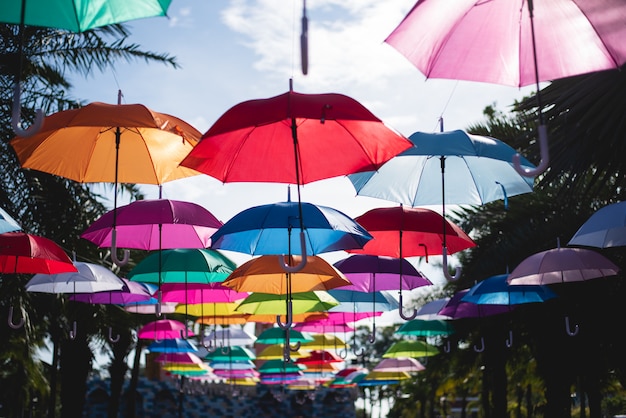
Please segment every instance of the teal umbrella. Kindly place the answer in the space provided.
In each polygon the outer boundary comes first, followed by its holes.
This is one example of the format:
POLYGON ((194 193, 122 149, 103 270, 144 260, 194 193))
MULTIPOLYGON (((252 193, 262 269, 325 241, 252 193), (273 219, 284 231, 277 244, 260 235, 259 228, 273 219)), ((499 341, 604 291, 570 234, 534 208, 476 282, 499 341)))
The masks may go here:
POLYGON ((402 324, 396 332, 396 334, 404 335, 423 336, 429 337, 430 336, 446 336, 454 333, 454 328, 450 322, 443 320, 430 320, 414 319, 402 324))
POLYGON ((223 350, 219 349, 208 353, 204 358, 208 363, 215 362, 227 362, 238 361, 255 360, 256 358, 255 354, 250 350, 244 347, 238 346, 233 346, 231 347, 224 347, 227 348, 223 350))
POLYGON ((288 363, 278 359, 272 360, 267 360, 262 366, 258 368, 258 371, 263 374, 273 374, 280 373, 284 374, 289 373, 296 373, 305 370, 306 366, 298 364, 291 362, 288 363))
MULTIPOLYGON (((256 339, 256 343, 261 344, 265 344, 269 345, 276 344, 284 344, 286 336, 285 335, 287 330, 276 327, 273 328, 269 328, 263 331, 256 339)), ((301 343, 305 343, 314 341, 314 338, 307 333, 305 333, 293 330, 289 330, 289 338, 291 342, 301 343)))

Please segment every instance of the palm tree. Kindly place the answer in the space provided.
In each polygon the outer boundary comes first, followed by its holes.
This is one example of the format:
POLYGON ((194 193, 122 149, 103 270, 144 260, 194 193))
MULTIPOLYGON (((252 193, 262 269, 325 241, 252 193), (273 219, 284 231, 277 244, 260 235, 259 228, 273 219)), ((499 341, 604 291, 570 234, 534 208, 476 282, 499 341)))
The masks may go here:
MULTIPOLYGON (((18 55, 18 26, 0 24, 0 145, 1 149, 0 158, 0 205, 17 219, 26 231, 48 237, 61 245, 67 252, 75 251, 78 259, 102 263, 100 251, 79 238, 80 233, 95 219, 104 213, 106 208, 89 186, 35 171, 22 170, 9 143, 14 134, 9 130, 12 100, 12 87, 20 58, 22 62, 20 78, 23 86, 22 115, 31 121, 36 107, 49 113, 79 106, 80 102, 67 94, 72 86, 65 75, 72 73, 87 75, 96 70, 105 70, 119 60, 141 59, 151 62, 158 62, 177 67, 176 59, 167 55, 143 51, 138 45, 126 42, 130 32, 122 25, 114 25, 78 34, 47 28, 25 27, 23 54, 18 55)), ((24 406, 28 405, 32 392, 48 397, 48 417, 56 416, 57 362, 72 365, 63 367, 62 393, 71 393, 73 402, 62 402, 62 416, 77 416, 77 408, 83 405, 75 399, 84 399, 87 378, 93 356, 90 344, 98 341, 97 334, 106 326, 98 324, 103 315, 82 315, 81 331, 75 341, 67 338, 67 304, 60 298, 28 295, 23 288, 26 278, 13 282, 6 275, 0 284, 3 295, 11 295, 0 302, 4 313, 10 302, 25 307, 26 325, 22 331, 9 330, 10 336, 0 342, 0 361, 19 360, 21 366, 14 369, 6 368, 0 378, 8 384, 1 386, 18 388, 15 382, 24 380, 24 385, 19 385, 21 396, 13 396, 10 402, 2 402, 7 416, 20 416, 24 406), (47 335, 53 341, 53 363, 51 369, 49 394, 41 390, 42 384, 35 377, 42 373, 35 373, 40 367, 32 354, 24 351, 25 347, 31 350, 42 345, 47 335), (37 310, 31 309, 36 300, 37 310), (22 378, 26 370, 28 379, 22 378)), ((126 185, 125 189, 131 193, 131 199, 142 198, 136 186, 126 185)), ((113 352, 124 357, 126 349, 113 352)))

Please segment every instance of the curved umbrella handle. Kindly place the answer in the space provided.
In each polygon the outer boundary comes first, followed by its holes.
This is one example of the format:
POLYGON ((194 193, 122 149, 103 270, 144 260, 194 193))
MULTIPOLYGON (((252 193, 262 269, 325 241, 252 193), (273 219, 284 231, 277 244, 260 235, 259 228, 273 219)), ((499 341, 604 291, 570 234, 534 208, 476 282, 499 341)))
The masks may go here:
POLYGON ((127 264, 129 260, 130 255, 130 251, 127 249, 123 250, 123 256, 120 260, 117 255, 116 234, 117 232, 115 228, 111 231, 111 256, 112 260, 116 265, 121 267, 127 264))
POLYGON ((473 348, 475 352, 480 353, 484 351, 485 349, 484 337, 481 337, 481 346, 479 347, 478 348, 475 344, 473 348))
POLYGON ((443 271, 445 278, 449 281, 455 281, 459 279, 461 275, 462 269, 461 267, 456 267, 455 274, 451 276, 448 270, 447 255, 447 247, 443 247, 442 252, 442 257, 443 271))
POLYGON ((534 177, 543 173, 549 167, 549 150, 548 141, 547 126, 543 124, 538 126, 538 138, 539 142, 541 159, 539 165, 534 169, 524 169, 521 165, 521 157, 519 153, 516 153, 512 158, 513 165, 516 171, 521 175, 527 177, 534 177))
POLYGON ((12 127, 16 135, 23 137, 29 137, 38 133, 43 125, 44 118, 45 114, 41 109, 37 109, 35 119, 30 127, 26 129, 22 129, 20 120, 21 114, 21 87, 19 81, 15 82, 14 90, 12 112, 12 127))
POLYGON ((112 331, 112 327, 109 327, 108 332, 108 340, 112 343, 117 343, 120 339, 120 334, 118 334, 114 337, 113 338, 112 331))
POLYGON ((373 344, 376 340, 376 329, 374 328, 372 333, 368 336, 368 341, 373 344))
POLYGON ((225 355, 229 354, 231 350, 230 346, 222 346, 221 349, 221 353, 225 355))
POLYGON ((338 351, 337 350, 337 354, 340 358, 345 359, 347 358, 348 351, 347 350, 347 346, 344 345, 344 348, 343 348, 338 351))
POLYGON ((451 349, 451 344, 449 340, 447 340, 445 344, 443 346, 443 351, 447 353, 450 353, 451 349))
POLYGON ((77 324, 75 320, 73 323, 72 329, 69 332, 69 336, 71 340, 75 340, 75 339, 77 335, 77 324))
POLYGON ((303 15, 301 20, 302 26, 301 34, 300 38, 301 54, 301 67, 303 75, 308 75, 308 19, 306 15, 306 0, 303 0, 303 15))
POLYGON ((401 318, 408 321, 414 319, 417 315, 417 310, 413 308, 413 313, 409 315, 404 315, 403 310, 403 299, 402 292, 400 292, 399 295, 399 306, 398 311, 401 318))
POLYGON ((280 329, 284 330, 288 330, 292 327, 293 323, 292 305, 292 301, 290 300, 289 300, 287 305, 286 320, 285 324, 282 323, 279 315, 276 316, 276 323, 280 329))
POLYGON ((360 357, 364 356, 366 351, 364 347, 361 347, 360 351, 358 353, 354 348, 353 350, 353 354, 358 357, 360 357))
POLYGON ((428 263, 428 259, 429 255, 428 252, 428 248, 426 244, 420 243, 419 246, 422 246, 424 248, 424 252, 425 262, 428 263))
POLYGON ((162 291, 159 289, 157 297, 157 302, 155 306, 155 313, 157 317, 161 317, 162 315, 162 291))
POLYGON ((307 262, 306 242, 305 237, 304 231, 300 231, 300 243, 302 258, 299 264, 295 266, 291 266, 284 261, 286 255, 283 255, 282 261, 279 257, 279 262, 283 270, 288 273, 294 273, 299 271, 303 269, 307 262))
POLYGON ((22 314, 22 316, 18 323, 14 323, 13 320, 14 308, 15 307, 11 306, 9 308, 8 317, 7 321, 9 326, 13 329, 18 329, 22 327, 25 322, 25 318, 22 314))
POLYGON ((507 347, 510 348, 513 346, 513 334, 512 330, 509 330, 509 335, 507 339, 505 340, 506 344, 507 347))
POLYGON ((297 352, 301 347, 301 341, 297 341, 296 345, 292 347, 290 344, 288 346, 290 351, 293 352, 297 352))
POLYGON ((574 329, 572 332, 570 325, 569 316, 567 316, 565 317, 565 321, 566 333, 570 336, 575 336, 577 335, 579 331, 579 327, 578 324, 576 324, 574 325, 574 329))

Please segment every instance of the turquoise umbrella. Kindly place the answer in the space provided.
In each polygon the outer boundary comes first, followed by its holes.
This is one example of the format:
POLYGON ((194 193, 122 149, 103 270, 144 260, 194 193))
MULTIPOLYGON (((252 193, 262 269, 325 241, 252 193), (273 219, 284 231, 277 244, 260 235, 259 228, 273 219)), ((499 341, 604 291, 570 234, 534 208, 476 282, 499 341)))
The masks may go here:
POLYGON ((429 320, 413 319, 401 325, 395 334, 405 335, 422 336, 430 337, 428 336, 446 336, 454 333, 454 328, 449 321, 441 320, 429 320))

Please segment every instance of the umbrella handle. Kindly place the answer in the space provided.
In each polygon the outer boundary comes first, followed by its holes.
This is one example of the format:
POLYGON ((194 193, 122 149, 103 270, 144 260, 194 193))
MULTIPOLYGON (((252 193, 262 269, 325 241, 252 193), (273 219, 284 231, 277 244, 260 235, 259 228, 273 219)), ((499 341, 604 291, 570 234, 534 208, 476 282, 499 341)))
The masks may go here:
POLYGON ((123 256, 120 260, 117 255, 116 235, 117 232, 115 228, 111 231, 111 258, 114 263, 118 266, 123 266, 127 264, 129 260, 130 252, 128 249, 123 250, 123 256))
POLYGON ((291 300, 289 300, 287 305, 286 320, 285 324, 282 323, 279 315, 276 316, 276 323, 280 329, 284 330, 288 330, 292 327, 293 323, 292 304, 291 300))
POLYGON ((72 329, 70 329, 69 334, 69 336, 71 340, 75 340, 75 339, 77 335, 77 324, 75 320, 73 323, 72 329))
POLYGON ((442 255, 443 259, 442 258, 443 271, 445 278, 449 281, 455 281, 459 279, 461 275, 462 269, 461 267, 456 267, 455 273, 452 277, 449 272, 448 270, 447 255, 448 255, 447 251, 447 247, 443 247, 442 251, 442 255))
POLYGON ((14 323, 13 320, 14 308, 15 307, 11 306, 9 308, 8 317, 7 321, 9 326, 13 329, 17 329, 21 328, 24 324, 25 323, 25 319, 23 315, 22 316, 18 323, 14 323))
POLYGON ((288 345, 290 351, 293 352, 297 352, 301 347, 301 341, 297 341, 296 345, 292 347, 291 345, 288 345))
POLYGON ((364 347, 361 347, 360 351, 358 353, 354 348, 353 350, 353 354, 358 357, 360 357, 364 356, 366 351, 364 347))
POLYGON ((445 345, 443 347, 443 351, 447 353, 450 353, 451 349, 451 344, 449 340, 447 340, 445 345))
POLYGON ((21 87, 19 81, 16 81, 14 89, 12 112, 12 127, 16 135, 23 137, 29 137, 38 133, 41 129, 44 119, 44 113, 41 109, 37 109, 35 119, 30 127, 26 129, 22 129, 20 120, 21 112, 20 113, 21 105, 21 87))
POLYGON ((343 348, 338 351, 337 350, 337 354, 340 358, 345 359, 347 358, 347 348, 344 344, 344 348, 343 348))
POLYGON ((505 340, 507 348, 511 348, 513 344, 513 335, 512 330, 509 330, 509 335, 507 339, 505 340))
POLYGON ((527 177, 534 177, 540 175, 548 168, 549 162, 549 152, 548 139, 547 126, 543 124, 538 126, 538 137, 540 149, 540 155, 541 157, 539 165, 534 169, 524 169, 521 165, 521 157, 519 153, 516 153, 512 158, 513 165, 516 171, 521 175, 527 177))
POLYGON ((409 315, 408 316, 403 313, 403 299, 402 292, 400 292, 399 295, 399 306, 398 311, 401 318, 408 321, 414 319, 417 315, 417 310, 413 308, 413 313, 409 315))
POLYGON ((376 340, 376 329, 374 328, 372 333, 368 336, 368 341, 373 344, 376 340))
POLYGON ((301 67, 303 75, 307 75, 308 71, 308 19, 306 15, 306 0, 303 0, 303 15, 301 20, 302 26, 301 34, 300 38, 301 54, 301 67))
POLYGON ((570 325, 569 316, 566 316, 565 319, 565 323, 566 331, 569 336, 575 336, 577 335, 579 331, 579 327, 578 324, 576 324, 574 325, 574 329, 572 332, 570 325))
POLYGON ((294 273, 299 271, 303 269, 307 262, 306 242, 305 237, 304 231, 300 231, 300 242, 301 252, 302 258, 299 264, 295 266, 291 266, 284 261, 285 255, 281 258, 279 258, 279 262, 283 270, 288 273, 294 273))
POLYGON ((221 349, 221 353, 225 355, 229 354, 231 350, 230 346, 222 346, 221 349))
POLYGON ((475 344, 474 347, 473 346, 475 352, 480 353, 484 351, 485 349, 484 337, 481 337, 480 342, 481 340, 481 346, 479 347, 478 348, 475 344))
POLYGON ((108 332, 108 338, 111 343, 117 343, 120 339, 120 334, 118 334, 114 337, 113 338, 112 331, 112 327, 109 327, 108 332))

